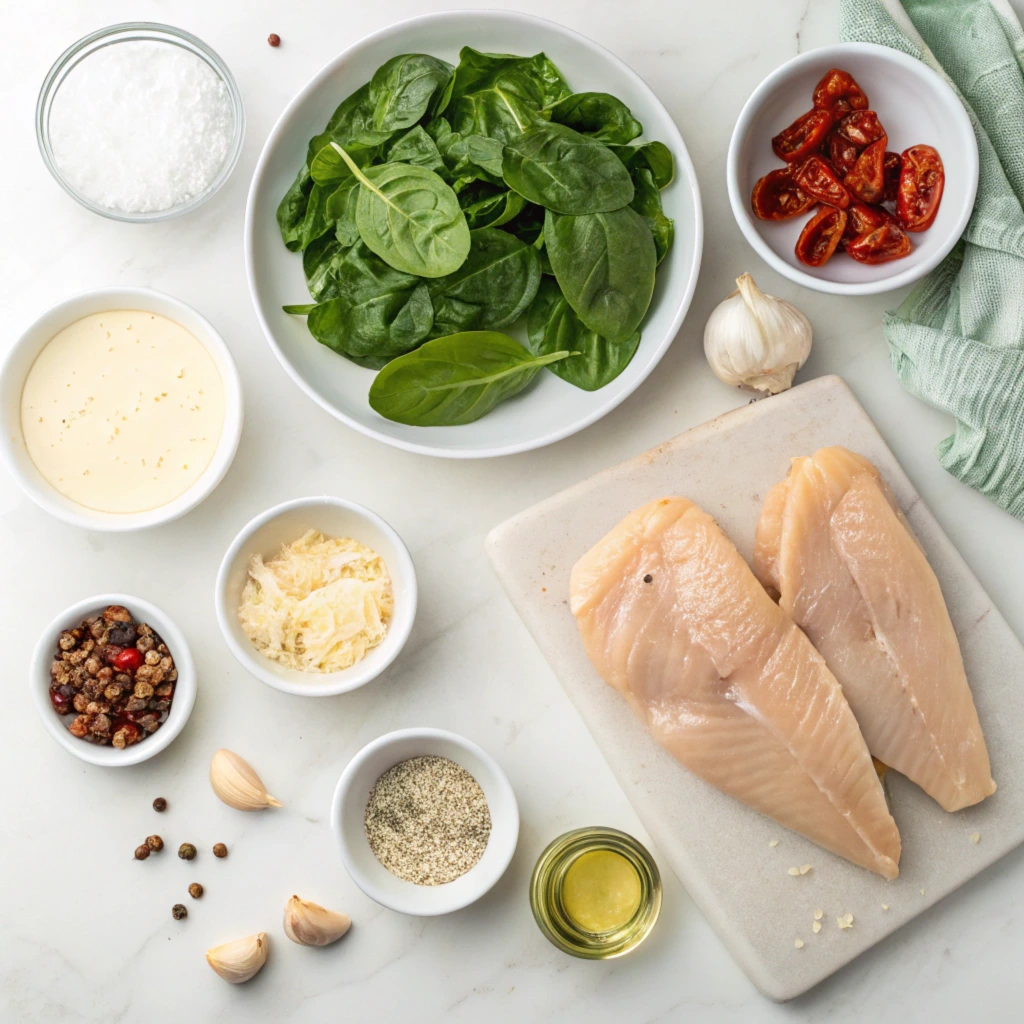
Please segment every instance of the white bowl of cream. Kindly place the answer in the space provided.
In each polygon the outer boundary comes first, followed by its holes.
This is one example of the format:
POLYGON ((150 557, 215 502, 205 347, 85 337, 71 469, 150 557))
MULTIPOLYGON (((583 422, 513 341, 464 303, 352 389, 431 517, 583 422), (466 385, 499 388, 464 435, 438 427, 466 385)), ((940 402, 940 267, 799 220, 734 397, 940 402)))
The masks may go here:
POLYGON ((235 364, 223 339, 204 317, 177 299, 149 289, 115 288, 83 293, 51 308, 22 334, 0 368, 0 456, 25 493, 47 512, 74 525, 98 531, 128 531, 157 525, 181 516, 209 495, 227 472, 239 443, 243 419, 241 387, 235 364))

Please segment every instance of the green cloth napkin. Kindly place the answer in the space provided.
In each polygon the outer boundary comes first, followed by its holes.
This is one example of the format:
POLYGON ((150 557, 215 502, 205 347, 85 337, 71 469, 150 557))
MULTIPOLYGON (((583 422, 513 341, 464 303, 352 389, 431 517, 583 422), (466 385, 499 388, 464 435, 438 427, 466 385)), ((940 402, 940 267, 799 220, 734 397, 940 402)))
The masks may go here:
MULTIPOLYGON (((944 469, 1024 520, 1024 176, 1024 31, 1006 0, 902 0, 841 0, 841 38, 883 44, 923 60, 946 77, 960 95, 971 118, 980 151, 980 181, 973 214, 957 247, 883 323, 893 366, 906 390, 956 417, 956 432, 937 446, 937 456, 944 469)), ((870 97, 871 83, 863 83, 870 97)))

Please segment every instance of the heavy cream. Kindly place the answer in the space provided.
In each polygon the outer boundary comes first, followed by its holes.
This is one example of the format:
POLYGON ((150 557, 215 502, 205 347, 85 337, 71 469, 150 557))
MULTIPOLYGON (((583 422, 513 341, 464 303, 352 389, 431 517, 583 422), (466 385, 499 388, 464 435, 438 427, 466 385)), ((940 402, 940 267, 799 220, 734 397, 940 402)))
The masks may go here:
POLYGON ((89 315, 68 326, 48 342, 31 367, 22 392, 21 415, 22 431, 30 458, 44 478, 68 499, 94 510, 116 513, 141 512, 167 504, 190 488, 209 465, 221 436, 225 412, 224 386, 212 356, 190 332, 170 319, 147 311, 119 310, 89 315))

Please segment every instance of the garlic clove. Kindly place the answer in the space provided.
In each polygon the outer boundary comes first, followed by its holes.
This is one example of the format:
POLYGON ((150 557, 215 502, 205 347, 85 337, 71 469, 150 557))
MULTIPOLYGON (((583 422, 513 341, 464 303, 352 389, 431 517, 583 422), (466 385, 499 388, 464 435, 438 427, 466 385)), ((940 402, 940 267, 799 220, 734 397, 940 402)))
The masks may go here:
POLYGON ((211 948, 206 953, 206 959, 217 974, 232 984, 239 984, 250 980, 265 964, 268 954, 268 937, 266 932, 260 932, 253 935, 211 948))
POLYGON ((714 373, 726 383, 776 394, 791 387, 794 375, 808 358, 812 343, 812 328, 806 316, 790 303, 762 292, 749 274, 743 274, 737 281, 737 289, 718 305, 707 321, 704 336, 705 354, 714 373))
POLYGON ((224 802, 237 809, 247 811, 283 806, 274 797, 268 794, 260 778, 248 763, 238 755, 225 749, 220 749, 213 756, 210 766, 210 781, 216 795, 224 802))
POLYGON ((334 942, 343 936, 351 926, 351 919, 346 914, 329 910, 315 903, 300 899, 297 895, 293 895, 286 904, 284 910, 284 931, 291 940, 299 944, 309 946, 324 946, 334 942))

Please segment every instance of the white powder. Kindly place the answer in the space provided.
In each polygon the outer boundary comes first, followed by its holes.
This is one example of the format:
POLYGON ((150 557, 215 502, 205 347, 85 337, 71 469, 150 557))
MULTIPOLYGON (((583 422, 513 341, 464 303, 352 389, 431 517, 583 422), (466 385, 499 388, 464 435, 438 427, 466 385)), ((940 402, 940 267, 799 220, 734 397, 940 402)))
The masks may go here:
POLYGON ((203 191, 217 175, 227 155, 233 132, 233 111, 225 83, 204 60, 177 45, 148 41, 128 41, 107 46, 84 58, 68 75, 54 96, 49 119, 50 142, 56 164, 71 187, 98 205, 126 213, 156 212, 176 207, 203 191))

